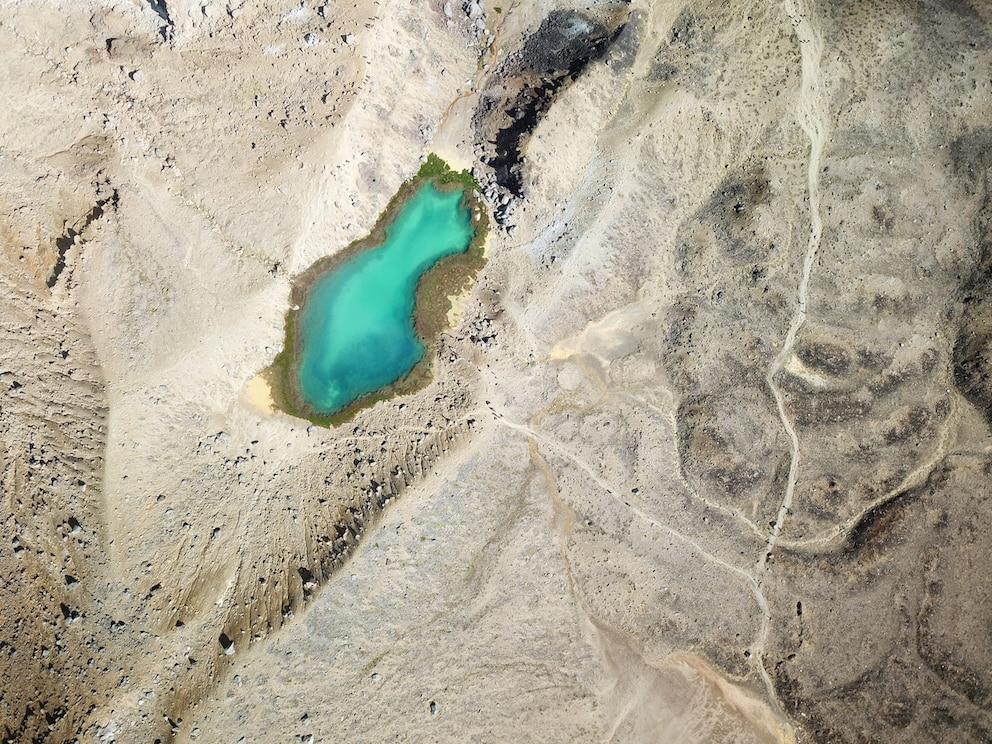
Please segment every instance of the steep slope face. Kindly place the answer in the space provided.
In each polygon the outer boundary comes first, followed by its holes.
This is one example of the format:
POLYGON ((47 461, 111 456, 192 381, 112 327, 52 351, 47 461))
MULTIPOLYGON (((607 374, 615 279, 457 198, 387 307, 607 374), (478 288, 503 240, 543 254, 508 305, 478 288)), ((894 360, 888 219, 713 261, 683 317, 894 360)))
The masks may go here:
POLYGON ((87 679, 93 676, 121 680, 117 643, 100 599, 105 598, 103 553, 107 540, 100 501, 107 407, 102 376, 85 328, 81 328, 70 307, 51 296, 39 279, 13 270, 0 278, 2 284, 3 404, 0 414, 3 448, 2 474, 4 539, 0 545, 0 649, 0 673, 5 681, 0 699, 0 735, 5 740, 69 739, 80 728, 87 712, 100 698, 87 679))
POLYGON ((361 234, 419 162, 425 141, 473 64, 470 37, 435 8, 429 16, 405 8, 380 16, 372 5, 331 12, 290 2, 224 8, 176 2, 111 8, 14 2, 0 27, 9 59, 5 81, 17 105, 3 113, 4 259, 4 512, 10 538, 3 546, 3 673, 14 682, 0 690, 0 733, 19 740, 100 736, 121 741, 167 740, 180 730, 183 710, 213 684, 232 657, 291 618, 352 549, 370 517, 471 435, 474 423, 464 412, 470 373, 436 380, 428 412, 395 406, 341 435, 261 411, 246 395, 246 383, 270 362, 281 339, 290 275, 361 234), (408 52, 422 42, 423 56, 408 52))
POLYGON ((673 741, 984 741, 990 736, 987 553, 988 401, 987 348, 989 13, 977 4, 805 3, 519 3, 219 4, 169 1, 71 14, 69 4, 18 2, 2 25, 18 107, 3 118, 4 247, 4 513, 12 541, 0 544, 2 618, 1 672, 24 681, 0 690, 0 731, 11 738, 140 740, 673 741), (434 383, 418 394, 377 405, 332 431, 269 412, 245 390, 281 344, 290 277, 363 234, 424 153, 435 147, 459 166, 474 165, 503 228, 492 237, 487 268, 439 349, 434 383), (52 95, 65 119, 51 123, 52 95))
MULTIPOLYGON (((28 95, 3 114, 4 143, 0 163, 2 217, 0 221, 0 358, 2 470, 0 568, 0 734, 4 741, 68 740, 81 729, 87 714, 127 672, 123 647, 129 634, 103 604, 107 598, 105 553, 108 542, 102 502, 108 405, 104 376, 87 327, 74 300, 79 255, 114 213, 114 195, 102 166, 109 144, 103 137, 53 137, 41 153, 28 153, 11 144, 45 120, 28 95)), ((15 55, 5 64, 5 82, 12 94, 20 89, 17 82, 40 78, 45 65, 34 58, 15 55)), ((17 49, 19 44, 6 23, 0 29, 6 49, 17 49)))

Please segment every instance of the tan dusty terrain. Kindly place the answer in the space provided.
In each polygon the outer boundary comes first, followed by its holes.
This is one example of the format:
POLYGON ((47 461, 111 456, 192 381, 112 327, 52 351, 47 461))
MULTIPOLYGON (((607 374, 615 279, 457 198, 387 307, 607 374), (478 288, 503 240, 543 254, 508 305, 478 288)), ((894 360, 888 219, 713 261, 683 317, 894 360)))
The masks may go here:
POLYGON ((0 432, 3 444, 0 555, 0 736, 5 741, 863 742, 992 740, 992 603, 986 578, 990 569, 992 174, 992 12, 976 2, 518 2, 234 0, 7 0, 0 11, 0 251, 0 432), (272 411, 256 378, 279 351, 292 276, 366 233, 392 195, 430 150, 476 172, 502 225, 490 236, 489 262, 439 346, 434 382, 417 394, 378 404, 331 430, 272 411))

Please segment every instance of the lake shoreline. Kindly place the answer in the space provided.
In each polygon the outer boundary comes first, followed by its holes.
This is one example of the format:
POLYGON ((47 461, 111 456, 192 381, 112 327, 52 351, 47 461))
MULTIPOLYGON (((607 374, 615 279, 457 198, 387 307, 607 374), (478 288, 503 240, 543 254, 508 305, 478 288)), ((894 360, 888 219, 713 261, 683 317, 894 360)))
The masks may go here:
POLYGON ((436 155, 430 154, 415 176, 402 184, 375 222, 369 234, 335 253, 321 258, 293 279, 286 316, 283 349, 261 375, 268 384, 276 409, 321 426, 332 427, 348 421, 360 410, 383 400, 415 392, 427 386, 433 378, 433 367, 440 333, 448 327, 447 318, 452 305, 451 297, 463 294, 471 287, 485 262, 484 249, 488 228, 488 217, 478 185, 467 170, 456 172, 436 155), (440 191, 462 190, 462 204, 469 212, 473 235, 465 252, 442 258, 421 276, 415 295, 413 318, 416 334, 425 348, 424 354, 411 371, 392 384, 359 398, 338 411, 328 414, 316 410, 304 400, 297 376, 301 350, 300 326, 302 311, 317 280, 364 252, 381 246, 386 241, 385 231, 408 201, 429 181, 440 191))

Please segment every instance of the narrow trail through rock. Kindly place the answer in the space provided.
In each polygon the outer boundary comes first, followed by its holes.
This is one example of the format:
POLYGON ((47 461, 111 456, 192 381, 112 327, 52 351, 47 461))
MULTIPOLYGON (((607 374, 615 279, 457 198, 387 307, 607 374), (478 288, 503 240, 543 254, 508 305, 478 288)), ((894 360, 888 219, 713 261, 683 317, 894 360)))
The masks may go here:
POLYGON ((620 496, 616 489, 602 479, 589 464, 556 442, 540 434, 527 425, 514 422, 506 418, 490 406, 489 411, 501 425, 522 433, 530 439, 543 444, 577 466, 602 490, 615 500, 620 502, 639 518, 689 546, 706 560, 736 575, 751 586, 756 586, 754 577, 751 573, 722 559, 711 553, 691 538, 648 514, 624 497, 620 496))
POLYGON ((785 8, 795 28, 802 55, 802 86, 798 103, 797 117, 800 125, 809 137, 810 147, 808 166, 808 191, 810 222, 810 231, 798 288, 796 309, 783 345, 767 374, 766 381, 775 398, 781 422, 790 440, 791 460, 787 485, 767 545, 767 550, 759 561, 759 568, 763 569, 767 556, 774 548, 792 504, 801 460, 800 444, 796 430, 788 414, 783 394, 775 378, 792 356, 797 334, 805 322, 807 315, 808 292, 813 265, 822 235, 822 220, 820 214, 819 173, 823 149, 826 137, 826 116, 822 100, 820 63, 823 47, 822 39, 811 18, 812 12, 808 5, 800 6, 792 0, 787 0, 785 8))
POLYGON ((779 540, 776 545, 781 549, 812 555, 835 551, 847 540, 856 526, 862 522, 869 513, 899 496, 926 483, 931 475, 954 450, 952 434, 959 422, 961 399, 957 396, 951 396, 951 411, 941 431, 930 457, 906 475, 898 485, 868 503, 842 522, 815 535, 798 540, 779 540))
MULTIPOLYGON (((760 540, 764 541, 766 537, 755 522, 742 515, 739 511, 707 498, 698 492, 685 477, 679 474, 679 480, 685 488, 690 497, 712 510, 720 512, 734 520, 760 540)), ((631 393, 623 393, 626 397, 664 418, 673 431, 677 431, 677 424, 674 416, 667 413, 659 407, 648 401, 631 393)))
MULTIPOLYGON (((596 485, 613 499, 620 502, 638 518, 686 545, 706 561, 734 575, 744 583, 752 593, 762 617, 762 629, 759 636, 762 642, 767 632, 767 620, 770 612, 767 600, 755 575, 744 569, 726 561, 711 553, 691 538, 667 524, 656 519, 626 499, 620 496, 617 491, 599 477, 590 465, 555 442, 543 437, 528 426, 510 421, 490 406, 489 411, 501 425, 524 434, 533 443, 541 442, 548 448, 556 451, 581 469, 596 485)), ((770 700, 774 703, 773 709, 782 716, 783 720, 788 720, 775 695, 772 681, 762 664, 758 663, 756 667, 770 700)), ((758 653, 763 646, 756 644, 752 648, 752 654, 759 658, 758 653)))
MULTIPOLYGON (((798 435, 786 408, 785 398, 775 378, 784 367, 793 353, 796 337, 806 320, 809 287, 813 265, 822 235, 819 177, 827 127, 827 115, 823 93, 821 64, 823 41, 820 30, 814 22, 811 3, 801 0, 785 0, 784 9, 792 23, 800 48, 802 63, 802 80, 796 113, 799 124, 810 140, 807 174, 808 204, 810 219, 810 229, 797 294, 796 308, 785 339, 766 376, 766 382, 774 397, 782 425, 790 441, 791 459, 786 488, 764 549, 755 566, 758 592, 764 602, 763 586, 767 563, 777 543, 792 505, 801 462, 801 451, 798 435)), ((764 663, 765 648, 769 634, 771 618, 765 601, 765 610, 752 651, 767 688, 770 702, 784 716, 784 712, 764 663)))

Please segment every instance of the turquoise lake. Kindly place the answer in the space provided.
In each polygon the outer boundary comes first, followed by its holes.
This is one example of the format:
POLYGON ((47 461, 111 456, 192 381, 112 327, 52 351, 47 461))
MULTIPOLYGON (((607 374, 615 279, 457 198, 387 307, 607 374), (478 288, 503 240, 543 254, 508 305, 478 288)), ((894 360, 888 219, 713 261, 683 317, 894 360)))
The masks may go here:
POLYGON ((438 191, 430 181, 419 189, 384 229, 385 242, 346 260, 314 281, 301 311, 298 380, 303 399, 315 410, 326 415, 337 412, 363 396, 390 385, 408 374, 424 355, 426 349, 415 333, 413 318, 416 291, 420 277, 442 258, 466 251, 474 234, 469 211, 462 203, 463 191, 438 191))

